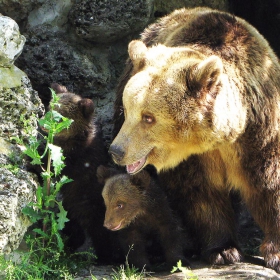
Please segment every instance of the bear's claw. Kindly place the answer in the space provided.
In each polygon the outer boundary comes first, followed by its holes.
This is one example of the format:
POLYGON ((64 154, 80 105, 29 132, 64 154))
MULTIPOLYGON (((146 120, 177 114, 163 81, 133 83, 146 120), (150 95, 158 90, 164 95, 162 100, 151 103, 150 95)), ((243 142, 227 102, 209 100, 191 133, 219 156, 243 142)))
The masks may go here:
POLYGON ((242 254, 235 248, 231 248, 218 252, 214 252, 209 255, 208 260, 212 265, 216 265, 231 264, 238 262, 241 262, 243 258, 242 254))
POLYGON ((265 258, 265 262, 267 267, 270 268, 274 269, 277 273, 280 273, 280 254, 278 253, 274 254, 270 254, 266 257, 265 258))

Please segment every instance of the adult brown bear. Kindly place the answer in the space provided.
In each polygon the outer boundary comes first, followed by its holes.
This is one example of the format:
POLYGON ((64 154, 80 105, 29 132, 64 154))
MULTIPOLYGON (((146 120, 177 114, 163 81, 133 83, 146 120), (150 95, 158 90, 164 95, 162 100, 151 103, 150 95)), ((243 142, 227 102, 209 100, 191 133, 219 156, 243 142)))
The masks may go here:
POLYGON ((230 188, 238 189, 256 221, 263 230, 265 237, 260 249, 267 265, 280 273, 280 133, 279 129, 280 117, 280 67, 276 56, 265 39, 247 22, 230 14, 206 8, 177 10, 148 27, 142 34, 141 40, 132 41, 128 48, 130 58, 125 72, 119 85, 115 107, 115 134, 120 129, 109 150, 115 162, 126 167, 129 173, 135 174, 149 164, 154 165, 162 178, 171 181, 171 192, 177 192, 182 199, 178 203, 180 211, 191 212, 195 230, 201 238, 209 238, 202 242, 202 255, 213 263, 233 262, 241 260, 239 254, 235 248, 233 218, 226 194, 230 188), (185 202, 189 194, 191 198, 185 202))

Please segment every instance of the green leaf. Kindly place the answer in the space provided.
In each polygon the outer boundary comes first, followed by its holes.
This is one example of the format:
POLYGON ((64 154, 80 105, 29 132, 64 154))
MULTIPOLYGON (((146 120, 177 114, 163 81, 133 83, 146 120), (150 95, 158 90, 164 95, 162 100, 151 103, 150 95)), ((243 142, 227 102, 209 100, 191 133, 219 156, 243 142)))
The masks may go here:
POLYGON ((63 156, 61 147, 59 147, 55 145, 51 144, 48 144, 48 146, 51 152, 52 166, 53 164, 55 176, 59 175, 61 172, 61 171, 65 165, 63 161, 64 160, 64 156, 63 156))
POLYGON ((61 230, 65 227, 65 223, 69 221, 69 219, 67 217, 67 212, 64 208, 61 201, 57 203, 59 208, 59 213, 57 213, 58 220, 57 218, 58 231, 59 230, 61 230))
POLYGON ((25 152, 25 154, 34 159, 30 162, 32 165, 41 165, 42 163, 41 159, 39 154, 35 155, 37 154, 31 153, 30 151, 26 151, 28 152, 25 152))
POLYGON ((52 119, 57 123, 61 121, 60 120, 64 118, 60 113, 54 110, 51 111, 52 115, 52 119))
POLYGON ((60 122, 56 125, 54 133, 56 134, 60 132, 65 129, 68 129, 72 123, 74 121, 71 119, 67 119, 69 118, 62 117, 62 122, 60 122))
POLYGON ((21 139, 17 136, 12 136, 14 137, 10 137, 11 142, 12 141, 15 141, 17 144, 22 145, 24 144, 22 139, 21 139))
MULTIPOLYGON (((58 222, 56 221, 54 217, 54 213, 53 212, 51 216, 52 226, 52 234, 56 236, 57 240, 57 244, 60 252, 63 251, 64 245, 61 237, 59 231, 60 226, 58 222)), ((60 209, 62 207, 62 203, 60 201, 59 206, 60 209)))
POLYGON ((57 239, 58 244, 59 252, 62 252, 64 248, 64 244, 62 239, 59 233, 55 233, 55 235, 57 239))
POLYGON ((52 121, 53 115, 51 111, 48 111, 39 121, 39 125, 43 128, 48 131, 51 131, 52 130, 53 120, 52 121))
POLYGON ((52 99, 50 103, 50 107, 52 108, 56 105, 59 105, 59 103, 58 103, 60 98, 52 88, 49 88, 51 92, 52 95, 52 99))
POLYGON ((33 207, 27 206, 26 206, 22 209, 22 213, 30 218, 31 222, 34 223, 39 220, 43 218, 42 217, 41 213, 33 209, 33 207))
POLYGON ((63 185, 69 183, 73 181, 73 179, 68 178, 68 177, 64 175, 59 179, 61 180, 57 182, 55 187, 54 194, 56 195, 60 190, 63 185))
POLYGON ((49 235, 45 233, 45 232, 38 228, 34 228, 36 229, 33 229, 33 231, 39 234, 43 237, 45 238, 49 238, 49 235))
POLYGON ((38 148, 40 144, 40 141, 33 137, 31 137, 29 141, 29 145, 26 145, 25 150, 22 152, 31 158, 32 159, 31 164, 35 165, 38 164, 38 165, 42 164, 41 159, 41 157, 38 152, 38 148))
POLYGON ((44 180, 48 180, 47 179, 52 177, 52 173, 48 173, 46 170, 45 172, 41 172, 41 175, 44 180))
POLYGON ((46 197, 45 206, 48 207, 54 207, 54 205, 56 197, 55 195, 51 193, 51 194, 46 197))
POLYGON ((36 195, 37 203, 36 203, 40 209, 42 208, 43 204, 43 188, 40 186, 39 185, 36 191, 36 195))

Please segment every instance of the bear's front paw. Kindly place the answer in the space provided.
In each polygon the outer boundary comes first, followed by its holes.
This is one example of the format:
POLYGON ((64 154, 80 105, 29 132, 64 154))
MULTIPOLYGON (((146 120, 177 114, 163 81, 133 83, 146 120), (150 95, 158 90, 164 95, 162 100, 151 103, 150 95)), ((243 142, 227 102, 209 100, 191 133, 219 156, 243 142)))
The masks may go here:
POLYGON ((278 253, 274 254, 271 254, 267 255, 264 259, 267 267, 270 268, 274 269, 277 273, 280 273, 280 254, 278 253))
POLYGON ((216 265, 231 264, 242 261, 243 258, 241 253, 240 253, 238 249, 234 248, 229 248, 221 251, 217 251, 210 253, 208 257, 206 258, 211 264, 216 265))
POLYGON ((275 242, 275 239, 270 236, 268 236, 263 242, 260 248, 261 255, 264 256, 264 260, 267 267, 270 268, 274 269, 277 273, 280 273, 280 257, 279 248, 280 246, 278 242, 275 242))

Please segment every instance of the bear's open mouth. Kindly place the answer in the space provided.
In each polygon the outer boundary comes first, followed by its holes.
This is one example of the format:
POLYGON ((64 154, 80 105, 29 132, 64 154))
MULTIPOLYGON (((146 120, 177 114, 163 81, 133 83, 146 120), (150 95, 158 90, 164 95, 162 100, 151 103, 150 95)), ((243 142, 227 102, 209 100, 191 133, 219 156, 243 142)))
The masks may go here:
POLYGON ((122 220, 117 226, 111 229, 112 231, 116 231, 120 229, 121 229, 122 224, 122 220))
POLYGON ((126 164, 126 169, 127 173, 132 174, 134 174, 140 171, 144 166, 146 162, 147 156, 144 156, 144 157, 137 161, 131 164, 127 165, 126 164))

